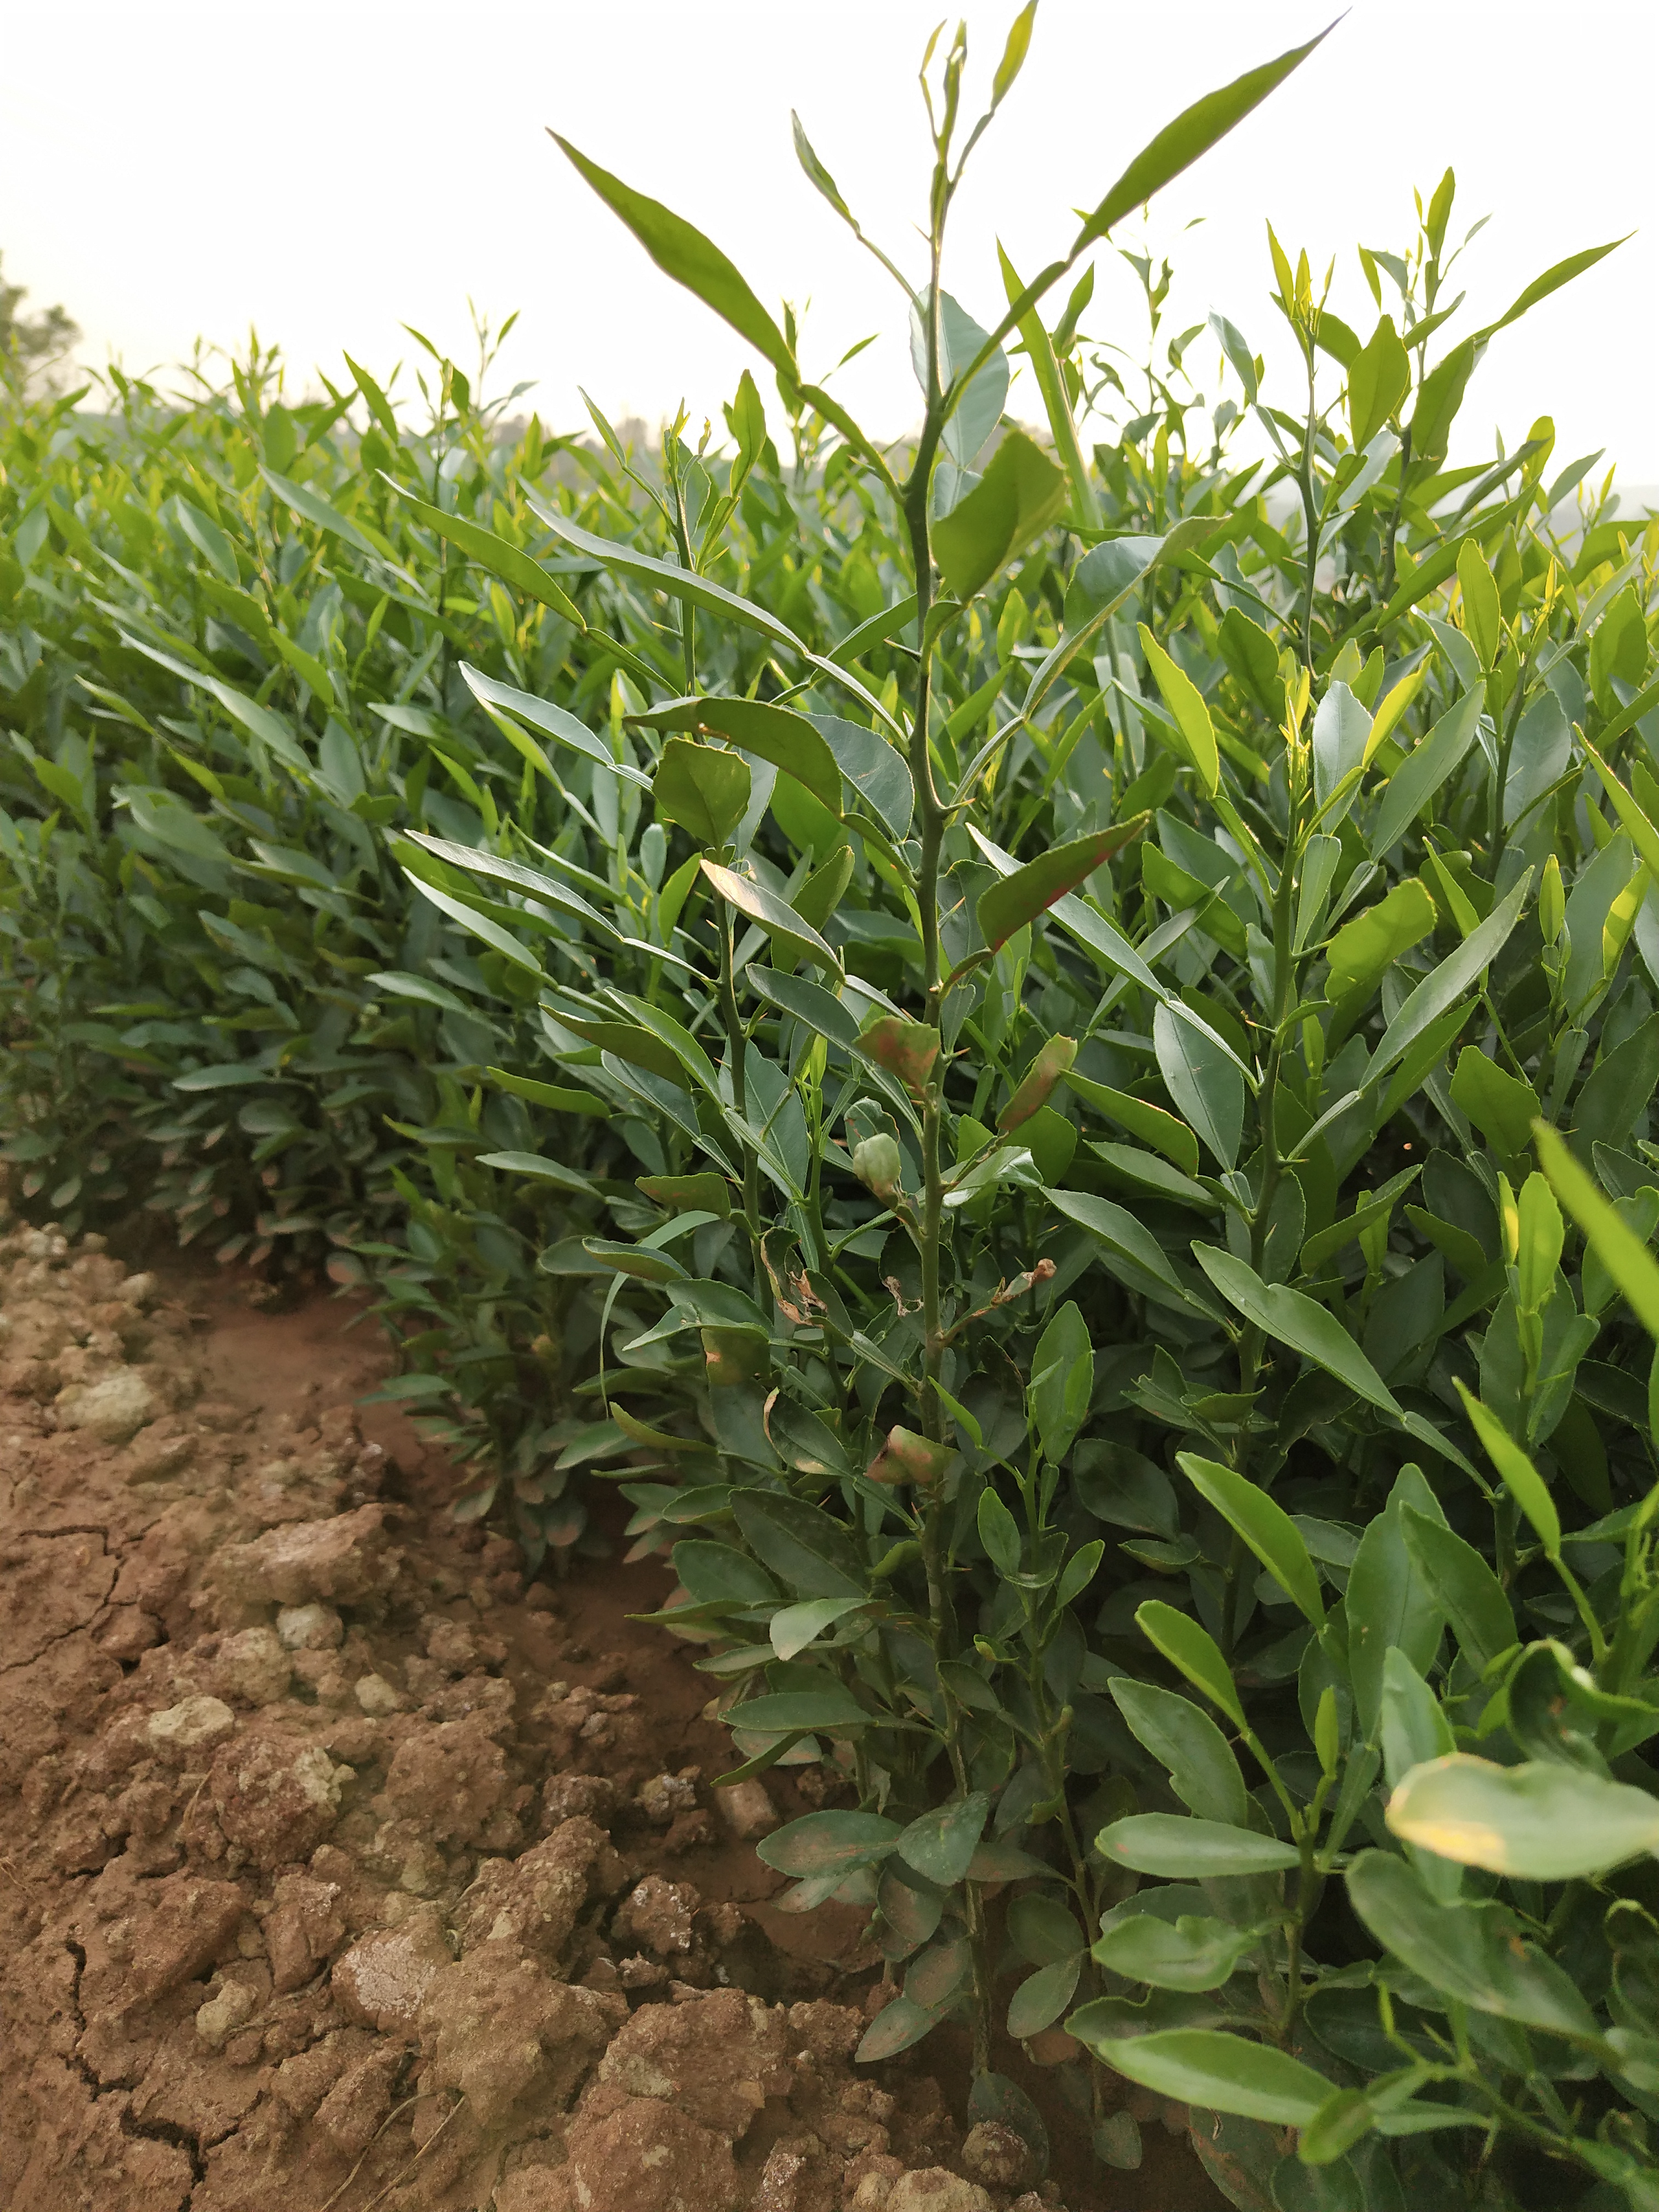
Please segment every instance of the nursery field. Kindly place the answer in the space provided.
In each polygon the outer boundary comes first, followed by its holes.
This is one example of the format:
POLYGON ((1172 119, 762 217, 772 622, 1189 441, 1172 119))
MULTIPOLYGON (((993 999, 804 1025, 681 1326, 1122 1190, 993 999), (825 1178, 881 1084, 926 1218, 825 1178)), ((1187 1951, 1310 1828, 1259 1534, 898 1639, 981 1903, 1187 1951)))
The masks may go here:
MULTIPOLYGON (((1100 328, 1092 264, 1155 191, 1295 73, 1303 48, 1197 101, 1140 152, 1047 268, 964 305, 949 291, 945 234, 964 162, 1019 73, 1028 8, 969 127, 963 38, 927 60, 933 189, 898 305, 920 386, 912 436, 872 441, 715 245, 562 141, 611 228, 745 337, 757 356, 718 423, 554 434, 490 374, 412 339, 414 371, 296 396, 276 355, 55 394, 14 372, 0 400, 0 1381, 6 2202, 137 2212, 442 2205, 457 2212, 997 2212, 1235 2204, 1247 2212, 1659 2212, 1659 530, 1542 418, 1483 452, 1466 403, 1484 354, 1613 247, 1593 243, 1479 320, 1480 252, 1448 170, 1397 250, 1363 246, 1334 278, 1267 232, 1263 301, 1302 367, 1284 390, 1231 322, 1168 327, 1169 265, 1134 254, 1145 323, 1100 328)), ((866 245, 859 210, 796 129, 805 174, 866 245)))

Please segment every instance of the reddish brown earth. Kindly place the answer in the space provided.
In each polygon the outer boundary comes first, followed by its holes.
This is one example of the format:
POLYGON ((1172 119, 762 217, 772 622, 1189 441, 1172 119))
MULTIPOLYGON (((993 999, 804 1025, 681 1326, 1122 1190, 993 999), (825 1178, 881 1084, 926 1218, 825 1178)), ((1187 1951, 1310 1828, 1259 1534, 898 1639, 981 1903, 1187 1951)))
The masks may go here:
POLYGON ((874 2069, 850 2057, 880 1997, 878 1961, 849 1909, 787 1915, 752 1838, 834 1789, 817 1768, 721 1797, 708 1786, 731 1757, 684 1646, 626 1618, 661 1602, 665 1567, 584 1562, 568 1583, 524 1585, 514 1547, 446 1517, 453 1476, 390 1407, 356 1407, 386 1368, 372 1327, 325 1296, 283 1314, 258 1310, 234 1279, 179 1265, 135 1274, 99 1245, 0 1224, 0 2206, 19 2212, 1181 2212, 1220 2201, 1145 2099, 1145 2163, 1133 2173, 1099 2168, 1042 2071, 1015 2047, 996 2059, 1040 2103, 1057 2145, 1052 2177, 1034 2186, 1018 2139, 966 2128, 963 2045, 945 2035, 874 2069))

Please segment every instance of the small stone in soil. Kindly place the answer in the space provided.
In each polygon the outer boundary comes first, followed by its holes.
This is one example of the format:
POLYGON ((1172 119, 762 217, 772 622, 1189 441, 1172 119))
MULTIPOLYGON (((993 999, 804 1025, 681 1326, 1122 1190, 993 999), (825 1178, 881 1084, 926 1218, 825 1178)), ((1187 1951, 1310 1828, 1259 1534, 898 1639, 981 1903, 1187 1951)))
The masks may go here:
POLYGON ((233 2033, 250 2018, 257 2003, 255 1990, 243 1981, 227 1981, 218 1991, 198 2009, 195 2018, 196 2033, 204 2044, 215 2050, 221 2049, 233 2033))
POLYGON ((146 1729, 149 1743, 159 1754, 180 1758, 222 1741, 234 1730, 236 1720, 229 1707, 218 1698, 198 1694, 151 1716, 146 1729))
POLYGON ((282 1608, 276 1616, 276 1633, 284 1648, 292 1651, 334 1650, 341 1644, 344 1630, 340 1614, 331 1607, 317 1602, 282 1608))
POLYGON ((884 2212, 994 2212, 993 2200, 983 2188, 950 2172, 947 2168, 937 2166, 903 2173, 894 2183, 884 2201, 884 2212))
POLYGON ((665 1827, 681 1814, 694 1809, 696 1803, 696 1786, 701 1770, 692 1766, 677 1774, 662 1773, 652 1778, 641 1786, 637 1801, 641 1810, 654 1826, 665 1827))
POLYGON ((1015 2191, 1030 2185, 1036 2178, 1036 2162, 1028 2144, 1012 2128, 994 2120, 980 2121, 969 2132, 961 2154, 962 2163, 973 2179, 992 2188, 1015 2191))
POLYGON ((355 1699, 363 1713, 372 1718, 384 1718, 401 1710, 403 1701, 396 1688, 380 1674, 369 1674, 360 1678, 354 1686, 355 1699))
POLYGON ((714 1796, 720 1817, 734 1838, 740 1841, 754 1841, 772 1832, 779 1824, 777 1812, 763 1784, 756 1777, 715 1790, 714 1796))
POLYGON ((257 1705, 270 1705, 288 1695, 293 1672, 292 1661, 276 1633, 269 1627, 255 1626, 224 1638, 213 1665, 214 1678, 223 1692, 257 1705))

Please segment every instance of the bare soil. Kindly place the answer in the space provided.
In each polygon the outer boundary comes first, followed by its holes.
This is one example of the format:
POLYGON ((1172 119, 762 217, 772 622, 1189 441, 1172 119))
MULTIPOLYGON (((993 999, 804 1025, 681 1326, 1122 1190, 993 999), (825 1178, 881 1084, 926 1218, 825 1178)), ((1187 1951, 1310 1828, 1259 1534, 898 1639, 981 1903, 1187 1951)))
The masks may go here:
POLYGON ((568 1582, 526 1585, 514 1545, 447 1517, 455 1477, 392 1407, 356 1403, 386 1373, 385 1349, 347 1303, 321 1294, 285 1313, 259 1310, 245 1279, 177 1261, 134 1273, 100 1244, 15 1225, 0 1237, 0 2207, 39 2212, 1182 2212, 1220 2203, 1181 2136, 1185 2117, 1133 2092, 1146 2158, 1133 2173, 1100 2168, 1046 2073, 1015 2045, 996 2057, 1042 2109, 1056 2153, 1041 2181, 1017 2136, 968 2124, 963 2043, 943 2033, 896 2062, 858 2069, 850 2056, 883 1996, 879 1962, 851 1909, 789 1915, 753 1839, 837 1788, 817 1767, 715 1793, 731 1752, 684 1645, 627 1617, 661 1603, 665 1565, 584 1561, 568 1582))

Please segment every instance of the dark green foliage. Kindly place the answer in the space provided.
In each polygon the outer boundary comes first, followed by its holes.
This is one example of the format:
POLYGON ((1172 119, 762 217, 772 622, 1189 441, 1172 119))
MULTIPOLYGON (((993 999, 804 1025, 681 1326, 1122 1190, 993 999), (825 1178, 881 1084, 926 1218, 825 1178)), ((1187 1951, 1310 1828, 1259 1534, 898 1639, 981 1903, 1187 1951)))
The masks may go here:
POLYGON ((0 703, 9 1152, 42 1204, 81 1219, 145 1194, 189 1235, 373 1281, 409 1357, 399 1382, 476 1459, 466 1511, 510 1503, 531 1549, 580 1537, 582 1479, 622 1478, 635 1556, 670 1554, 680 1588, 659 1618, 702 1649, 744 1771, 825 1761, 858 1795, 767 1839, 797 1903, 860 1903, 902 1989, 866 2038, 875 2058, 963 2014, 975 2028, 975 2109, 1038 2137, 1041 2122, 988 2062, 993 2018, 1026 2038, 1064 2021, 1092 2056, 1061 2075, 1111 2163, 1139 2148, 1099 2107, 1099 2065, 1192 2105, 1206 2165, 1241 2206, 1522 2205, 1540 2160, 1559 2203, 1659 2207, 1655 1443, 1659 939, 1654 571, 1659 538, 1592 499, 1565 534, 1547 420, 1489 464, 1444 465, 1479 349, 1587 260, 1562 264, 1473 337, 1448 331, 1449 173, 1404 255, 1361 252, 1377 324, 1352 331, 1269 236, 1306 386, 1283 405, 1237 329, 1214 325, 1237 397, 1205 404, 1161 322, 1169 276, 1142 259, 1154 354, 1130 402, 1118 354, 1085 337, 1086 278, 1052 329, 1046 301, 1098 234, 1272 88, 1294 55, 1196 106, 1132 165, 1072 251, 978 325, 941 287, 965 46, 934 83, 931 262, 914 295, 922 429, 885 455, 798 368, 795 333, 690 226, 566 148, 651 256, 751 340, 776 378, 775 435, 746 375, 719 446, 672 428, 655 457, 506 432, 447 362, 416 434, 368 378, 314 407, 286 408, 261 363, 185 413, 126 385, 105 420, 18 404, 9 416, 0 703), (1000 420, 1015 334, 1033 368, 1055 458, 1000 420), (1140 410, 1085 464, 1078 423, 1115 393, 1140 410))

